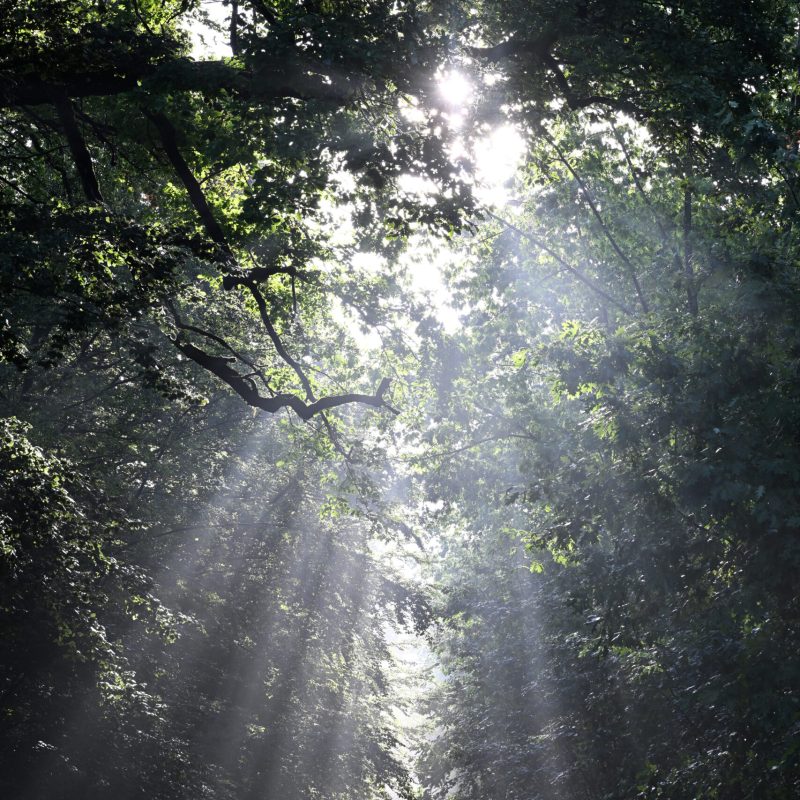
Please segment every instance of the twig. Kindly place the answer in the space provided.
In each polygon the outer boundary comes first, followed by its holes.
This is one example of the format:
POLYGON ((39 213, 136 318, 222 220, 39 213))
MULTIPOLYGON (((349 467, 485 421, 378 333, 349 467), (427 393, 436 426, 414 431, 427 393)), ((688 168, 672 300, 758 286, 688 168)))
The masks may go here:
POLYGON ((649 313, 649 307, 636 274, 636 269, 620 247, 599 211, 590 190, 553 138, 545 130, 540 128, 542 135, 555 150, 560 160, 566 167, 578 184, 582 194, 594 216, 600 226, 601 230, 615 252, 629 272, 638 298, 644 312, 649 313))
POLYGON ((553 258, 561 267, 574 276, 594 292, 615 306, 627 315, 633 315, 633 311, 606 291, 578 269, 570 264, 550 247, 532 234, 525 231, 487 209, 483 209, 484 213, 531 242, 553 258))

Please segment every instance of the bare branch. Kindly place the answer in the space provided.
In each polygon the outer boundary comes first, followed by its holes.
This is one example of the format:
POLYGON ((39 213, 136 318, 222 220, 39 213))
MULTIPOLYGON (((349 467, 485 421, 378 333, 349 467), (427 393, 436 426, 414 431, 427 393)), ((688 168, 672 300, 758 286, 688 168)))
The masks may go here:
POLYGON ((262 322, 276 350, 281 357, 296 373, 306 394, 306 399, 313 402, 315 400, 313 390, 309 380, 300 365, 288 352, 269 318, 265 300, 255 283, 250 282, 245 284, 256 302, 262 322))
POLYGON ((557 34, 555 30, 543 34, 540 38, 531 40, 520 39, 513 36, 507 40, 491 47, 470 47, 466 48, 468 54, 475 58, 492 64, 521 57, 527 57, 539 62, 553 73, 555 82, 568 106, 572 110, 579 110, 594 105, 602 105, 635 115, 639 113, 638 107, 628 100, 595 94, 582 97, 575 92, 567 80, 558 62, 551 52, 557 40, 557 34))
POLYGON ((466 47, 467 53, 473 57, 490 63, 494 63, 524 55, 530 56, 540 60, 546 55, 554 44, 557 38, 555 31, 551 31, 536 39, 521 39, 512 35, 508 40, 489 47, 466 47))
POLYGON ((246 271, 242 272, 237 271, 224 276, 223 281, 223 288, 230 290, 239 285, 247 285, 251 283, 263 282, 273 275, 283 274, 288 275, 292 278, 292 286, 294 294, 294 278, 307 279, 309 274, 290 265, 274 265, 266 267, 256 267, 246 271))
POLYGON ((54 104, 61 95, 73 99, 89 97, 106 97, 144 90, 157 93, 195 91, 208 95, 227 90, 254 102, 289 98, 304 100, 323 100, 339 104, 348 102, 355 96, 363 81, 361 76, 348 73, 325 64, 298 58, 286 57, 258 65, 258 69, 248 70, 223 60, 195 61, 184 57, 159 64, 137 63, 120 70, 85 72, 65 72, 52 82, 36 76, 0 77, 0 108, 54 104))
POLYGON ((174 305, 170 300, 166 304, 174 320, 176 327, 181 330, 191 332, 204 337, 216 343, 229 352, 233 356, 247 366, 260 378, 267 389, 272 391, 267 378, 261 369, 251 360, 230 346, 225 340, 213 333, 184 322, 180 317, 174 305))
POLYGON ((304 420, 308 420, 318 413, 347 404, 358 403, 377 408, 388 408, 394 411, 385 401, 384 397, 390 385, 390 380, 386 378, 382 379, 375 394, 371 395, 353 393, 349 394, 327 396, 310 403, 305 402, 295 395, 285 393, 269 397, 264 397, 258 393, 253 384, 230 367, 230 358, 213 356, 188 343, 176 341, 175 346, 186 356, 215 375, 230 386, 235 392, 251 406, 273 413, 285 407, 290 408, 304 420))
POLYGON ((590 95, 582 98, 576 94, 567 80, 556 58, 549 53, 545 53, 541 58, 542 63, 552 72, 556 83, 568 106, 572 110, 578 110, 595 105, 604 105, 619 111, 623 111, 635 116, 640 111, 634 104, 627 100, 600 95, 590 95))
MULTIPOLYGON (((376 406, 386 406, 383 397, 389 382, 382 383, 376 395, 347 394, 316 399, 311 383, 300 365, 287 350, 269 316, 266 302, 256 283, 274 274, 289 274, 293 279, 301 274, 295 267, 287 266, 257 267, 246 272, 239 269, 233 252, 205 197, 202 188, 183 157, 177 144, 177 134, 173 125, 162 113, 145 111, 159 132, 164 149, 184 187, 210 238, 223 250, 229 261, 229 267, 235 271, 224 278, 224 287, 229 289, 241 285, 248 289, 256 303, 262 323, 277 353, 298 377, 305 393, 307 404, 293 395, 283 394, 268 398, 260 396, 251 380, 229 366, 230 359, 210 355, 190 344, 176 341, 175 345, 190 358, 222 379, 251 405, 271 411, 286 407, 292 408, 301 418, 306 419, 321 411, 351 402, 358 402, 376 406)), ((205 335, 234 352, 222 339, 199 329, 193 331, 205 335)), ((235 356, 258 374, 256 367, 235 352, 235 356)))
POLYGON ((184 186, 191 202, 197 212, 204 227, 209 236, 226 254, 232 261, 234 257, 226 238, 207 201, 204 193, 199 183, 183 157, 178 146, 176 129, 163 113, 146 111, 146 114, 158 130, 163 148, 174 169, 184 186))

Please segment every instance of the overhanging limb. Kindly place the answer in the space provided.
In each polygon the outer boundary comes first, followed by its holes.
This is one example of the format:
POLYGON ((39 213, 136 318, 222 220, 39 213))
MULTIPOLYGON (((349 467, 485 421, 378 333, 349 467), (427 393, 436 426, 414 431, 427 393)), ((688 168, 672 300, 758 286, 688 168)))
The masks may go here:
POLYGON ((382 379, 374 395, 354 393, 327 396, 310 403, 305 402, 297 396, 286 393, 278 394, 272 397, 265 397, 259 394, 253 383, 240 374, 230 366, 231 358, 210 355, 189 343, 176 341, 175 346, 188 358, 211 372, 231 387, 248 405, 272 413, 286 407, 290 408, 304 420, 308 420, 317 414, 347 404, 357 403, 377 408, 386 408, 396 414, 398 412, 386 403, 384 397, 390 386, 390 378, 382 379))

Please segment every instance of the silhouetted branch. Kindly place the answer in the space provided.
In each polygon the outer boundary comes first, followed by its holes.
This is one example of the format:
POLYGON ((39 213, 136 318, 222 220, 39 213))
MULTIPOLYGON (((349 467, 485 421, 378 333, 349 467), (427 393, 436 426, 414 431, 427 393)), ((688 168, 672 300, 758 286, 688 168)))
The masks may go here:
POLYGON ((239 5, 238 0, 234 0, 231 4, 231 13, 229 27, 229 42, 232 54, 235 56, 239 55, 240 49, 238 30, 239 20, 239 5))
POLYGON ((180 317, 172 302, 168 301, 166 304, 173 317, 176 327, 180 330, 191 332, 213 341, 229 352, 233 356, 251 369, 262 381, 267 389, 271 391, 268 379, 260 368, 252 361, 229 345, 225 340, 213 333, 184 322, 180 317))
POLYGON ((626 100, 600 95, 592 95, 581 97, 575 93, 556 59, 549 53, 545 53, 541 58, 542 63, 553 73, 555 82, 570 110, 578 110, 595 105, 604 105, 613 109, 626 112, 633 115, 637 114, 639 110, 634 104, 626 100))
POLYGON ((59 97, 77 98, 113 96, 135 91, 177 92, 194 91, 207 95, 227 91, 254 102, 287 98, 302 100, 323 100, 339 104, 352 100, 364 80, 359 76, 347 74, 328 65, 298 58, 283 57, 260 65, 254 71, 223 61, 195 61, 185 58, 176 59, 156 65, 146 62, 126 65, 114 70, 87 72, 65 72, 52 81, 33 76, 0 77, 0 107, 31 106, 56 103, 59 97))
MULTIPOLYGON (((174 126, 162 113, 146 111, 148 116, 157 128, 165 151, 183 185, 209 236, 225 253, 236 272, 228 277, 225 289, 241 285, 247 288, 255 300, 262 323, 278 355, 297 374, 305 393, 308 404, 293 395, 282 394, 269 398, 261 397, 250 379, 230 367, 230 362, 238 358, 259 374, 257 369, 229 347, 219 336, 194 328, 194 332, 212 339, 234 353, 235 358, 213 356, 188 343, 174 341, 175 346, 191 359, 216 375, 234 389, 248 404, 273 412, 288 406, 306 420, 316 413, 351 402, 357 402, 378 407, 384 406, 393 411, 383 400, 383 395, 388 387, 390 380, 384 379, 375 395, 347 394, 316 399, 310 382, 299 363, 293 358, 284 345, 270 318, 265 300, 256 283, 274 274, 289 274, 293 279, 300 273, 293 267, 258 267, 245 272, 238 269, 233 252, 207 201, 200 185, 179 150, 174 126)), ((180 322, 184 330, 191 329, 180 322)), ((178 325, 179 319, 173 310, 178 325)))
POLYGON ((296 396, 286 393, 264 398, 247 379, 231 368, 230 363, 233 359, 225 357, 213 356, 188 343, 176 341, 175 346, 190 359, 215 375, 227 384, 246 402, 253 407, 274 413, 285 407, 290 408, 305 421, 321 412, 347 404, 358 403, 377 408, 387 408, 397 414, 385 401, 384 397, 390 385, 390 380, 386 378, 382 379, 375 394, 371 395, 354 393, 327 396, 308 404, 296 396))
POLYGON ((147 111, 146 114, 158 130, 163 148, 174 169, 184 186, 191 203, 197 212, 204 227, 210 238, 225 251, 226 255, 233 259, 233 254, 227 242, 225 235, 215 217, 205 197, 203 190, 182 155, 178 146, 176 130, 167 117, 161 112, 151 112, 147 111))
POLYGON ((638 114, 639 110, 635 104, 627 100, 597 94, 582 96, 576 93, 566 78, 558 62, 551 52, 557 40, 557 32, 551 31, 537 39, 527 40, 514 37, 490 47, 466 47, 467 53, 477 59, 493 64, 522 57, 527 57, 540 63, 553 73, 555 82, 570 110, 579 110, 594 105, 602 105, 631 114, 638 114))
POLYGON ((275 28, 279 27, 280 22, 275 14, 263 0, 250 0, 250 5, 264 18, 271 28, 275 28))
POLYGON ((241 272, 237 271, 223 276, 223 288, 230 290, 239 285, 243 285, 247 286, 249 283, 262 282, 274 275, 282 274, 289 275, 292 279, 293 294, 294 292, 294 278, 306 279, 309 276, 305 272, 290 265, 273 265, 266 267, 257 267, 241 272))
POLYGON ((246 285, 256 302, 262 322, 276 350, 281 357, 296 373, 305 391, 307 400, 314 401, 315 397, 309 380, 297 361, 289 354, 273 325, 268 315, 266 303, 256 284, 251 282, 246 285))
POLYGON ((466 47, 467 53, 473 57, 489 63, 495 63, 522 55, 531 56, 540 60, 547 54, 555 43, 557 38, 555 31, 551 31, 536 39, 521 39, 512 35, 508 40, 489 47, 466 47))

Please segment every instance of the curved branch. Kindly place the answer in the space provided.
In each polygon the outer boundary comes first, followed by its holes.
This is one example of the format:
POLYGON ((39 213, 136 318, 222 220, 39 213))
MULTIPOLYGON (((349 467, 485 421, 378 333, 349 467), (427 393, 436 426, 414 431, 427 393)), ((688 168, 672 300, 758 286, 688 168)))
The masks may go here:
POLYGON ((159 94, 174 92, 195 91, 205 94, 228 91, 256 102, 287 98, 302 100, 322 100, 341 104, 352 100, 363 82, 363 77, 334 71, 327 65, 297 58, 283 58, 265 61, 252 71, 224 61, 193 61, 185 57, 156 64, 138 63, 116 70, 99 70, 88 72, 66 72, 51 81, 37 76, 0 77, 0 107, 31 106, 54 103, 61 95, 72 99, 113 96, 142 90, 159 94))
POLYGON ((274 275, 282 274, 289 275, 292 279, 292 284, 294 288, 294 279, 298 278, 305 281, 309 274, 290 265, 274 265, 266 267, 256 267, 240 273, 239 272, 228 274, 223 277, 223 289, 230 290, 237 286, 242 285, 246 286, 250 283, 257 282, 262 282, 274 275))
MULTIPOLYGON (((178 147, 176 130, 167 117, 160 112, 145 111, 159 132, 164 150, 185 188, 190 200, 210 238, 222 249, 232 266, 236 265, 235 256, 220 225, 217 221, 199 183, 183 157, 178 147)), ((265 301, 254 280, 248 279, 247 275, 242 273, 232 277, 224 286, 228 288, 241 284, 249 290, 256 302, 262 322, 272 343, 279 355, 294 371, 300 380, 306 395, 306 399, 313 402, 315 398, 310 382, 297 361, 288 352, 270 319, 265 301)), ((256 268, 248 273, 253 278, 263 279, 273 272, 290 270, 291 268, 256 268)))
POLYGON ((513 36, 507 40, 491 47, 467 47, 467 51, 471 56, 491 64, 524 56, 539 62, 553 74, 555 82, 569 108, 573 110, 579 110, 594 105, 602 105, 637 116, 640 111, 636 105, 628 100, 595 94, 582 97, 575 92, 567 80, 558 62, 551 51, 557 40, 557 33, 553 31, 543 34, 539 39, 527 40, 519 39, 513 36))
POLYGON ((382 379, 375 394, 371 395, 354 393, 328 396, 307 404, 297 396, 285 393, 269 397, 262 396, 246 378, 231 368, 229 358, 210 355, 189 343, 175 341, 175 346, 188 358, 211 372, 227 384, 246 402, 253 407, 274 413, 285 407, 290 408, 304 420, 308 420, 317 414, 346 404, 357 403, 377 408, 386 408, 396 413, 385 401, 384 397, 390 385, 390 381, 387 377, 382 379))
POLYGON ((168 118, 161 112, 145 111, 146 116, 151 120, 159 133, 163 149, 186 190, 188 196, 210 238, 220 247, 232 261, 234 257, 224 233, 207 201, 202 188, 182 155, 178 146, 176 130, 168 118))
POLYGON ((306 400, 315 401, 312 387, 308 378, 299 364, 288 352, 273 325, 269 317, 264 297, 253 282, 243 283, 248 289, 256 302, 262 322, 276 350, 281 357, 296 373, 306 394, 306 400))
MULTIPOLYGON (((247 288, 255 300, 262 323, 278 355, 298 376, 306 396, 307 403, 293 395, 281 394, 267 399, 259 395, 253 383, 228 365, 232 359, 210 355, 188 343, 173 342, 184 354, 222 379, 251 405, 272 412, 288 406, 305 420, 322 411, 348 403, 357 402, 379 407, 384 405, 383 396, 390 382, 385 378, 375 395, 348 394, 316 399, 311 383, 300 365, 286 349, 270 318, 265 300, 256 283, 274 274, 289 274, 293 279, 301 274, 295 267, 287 266, 257 267, 245 272, 238 267, 235 256, 220 225, 217 221, 200 185, 178 148, 176 131, 169 119, 160 112, 145 111, 159 132, 165 152, 182 183, 210 238, 221 248, 228 260, 228 267, 234 271, 223 279, 223 288, 230 289, 240 284, 247 288)), ((199 329, 193 329, 181 324, 176 315, 176 325, 203 335, 232 350, 222 339, 199 329)), ((236 354, 239 359, 255 370, 253 366, 236 354)))
POLYGON ((575 93, 563 72, 560 65, 554 56, 548 52, 540 57, 542 62, 553 74, 555 82, 561 92, 564 99, 570 109, 575 111, 595 105, 604 105, 618 111, 622 111, 635 116, 639 113, 639 107, 627 100, 600 95, 590 95, 582 98, 575 93))
POLYGON ((232 347, 222 338, 211 332, 187 323, 183 322, 172 302, 167 299, 166 304, 174 320, 176 327, 180 330, 191 332, 204 337, 216 343, 229 352, 233 356, 251 369, 262 381, 265 387, 270 391, 272 391, 267 378, 263 372, 253 361, 242 354, 232 347))
POLYGON ((466 47, 467 53, 473 57, 494 64, 504 60, 522 55, 528 55, 541 60, 549 51, 558 39, 555 31, 550 31, 535 39, 521 39, 513 35, 507 40, 489 47, 466 47))

